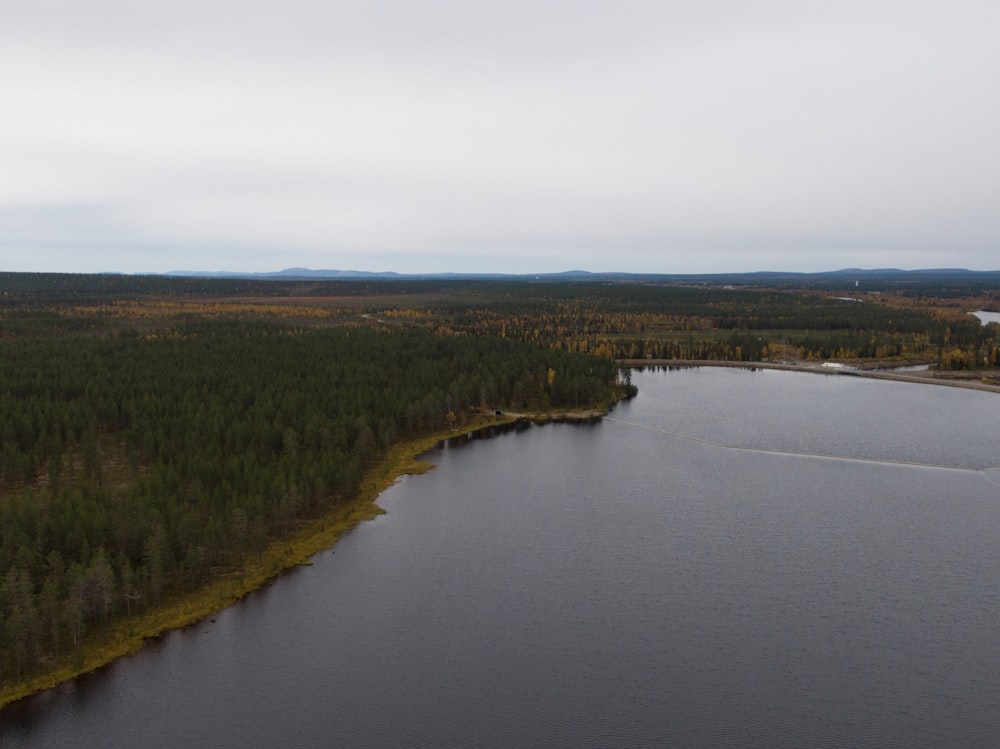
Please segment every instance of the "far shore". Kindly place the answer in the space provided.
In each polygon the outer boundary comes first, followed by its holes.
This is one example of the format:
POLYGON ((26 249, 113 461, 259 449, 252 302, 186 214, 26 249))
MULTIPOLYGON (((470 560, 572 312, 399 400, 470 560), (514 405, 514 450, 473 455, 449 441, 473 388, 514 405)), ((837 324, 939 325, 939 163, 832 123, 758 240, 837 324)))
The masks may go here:
MULTIPOLYGON (((843 376, 858 376, 866 378, 949 386, 992 392, 1000 392, 1000 384, 982 381, 982 373, 976 371, 954 372, 895 372, 890 369, 870 370, 857 368, 845 365, 835 367, 825 366, 820 362, 803 362, 799 363, 777 362, 745 362, 713 360, 642 359, 628 359, 621 362, 631 368, 654 367, 660 366, 671 367, 700 367, 704 366, 738 368, 769 369, 843 376)), ((995 377, 1000 377, 998 370, 983 370, 991 373, 995 377)))

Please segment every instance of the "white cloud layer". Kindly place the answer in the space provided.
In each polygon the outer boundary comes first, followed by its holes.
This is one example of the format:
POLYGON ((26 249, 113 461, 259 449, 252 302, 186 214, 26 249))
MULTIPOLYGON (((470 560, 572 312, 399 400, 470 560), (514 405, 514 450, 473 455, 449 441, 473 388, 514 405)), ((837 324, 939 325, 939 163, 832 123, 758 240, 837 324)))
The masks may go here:
POLYGON ((1000 44, 1000 4, 990 1, 747 2, 735 0, 501 3, 381 0, 133 3, 120 0, 0 0, 0 270, 156 272, 177 269, 273 270, 292 265, 376 270, 541 272, 577 268, 647 272, 826 270, 850 266, 1000 268, 1000 144, 1000 44))

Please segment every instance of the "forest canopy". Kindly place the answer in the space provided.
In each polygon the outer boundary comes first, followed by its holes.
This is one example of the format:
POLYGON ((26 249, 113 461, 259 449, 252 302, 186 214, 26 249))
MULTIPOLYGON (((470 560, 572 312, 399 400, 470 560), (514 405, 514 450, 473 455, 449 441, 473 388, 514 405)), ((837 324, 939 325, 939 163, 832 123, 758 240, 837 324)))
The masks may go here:
POLYGON ((489 410, 606 406, 616 393, 618 370, 613 361, 487 336, 444 336, 419 328, 394 329, 367 323, 305 328, 242 315, 236 319, 192 319, 152 333, 37 335, 3 340, 0 364, 0 604, 0 675, 9 680, 77 647, 87 632, 235 569, 274 540, 354 495, 365 472, 394 441, 448 427, 461 428, 489 410))

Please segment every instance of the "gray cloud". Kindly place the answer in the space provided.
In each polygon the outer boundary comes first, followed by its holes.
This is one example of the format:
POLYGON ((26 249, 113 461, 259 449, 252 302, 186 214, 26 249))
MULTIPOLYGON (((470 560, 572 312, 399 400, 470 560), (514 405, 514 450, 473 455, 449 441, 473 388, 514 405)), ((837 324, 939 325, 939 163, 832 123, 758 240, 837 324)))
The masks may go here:
POLYGON ((995 268, 1000 226, 998 211, 1000 50, 991 37, 1000 20, 996 3, 810 2, 426 2, 178 2, 165 7, 110 0, 8 0, 0 5, 0 95, 5 103, 0 142, 0 266, 11 269, 103 270, 91 256, 101 246, 122 271, 149 271, 253 263, 252 271, 294 265, 401 270, 562 270, 707 271, 868 266, 995 268))

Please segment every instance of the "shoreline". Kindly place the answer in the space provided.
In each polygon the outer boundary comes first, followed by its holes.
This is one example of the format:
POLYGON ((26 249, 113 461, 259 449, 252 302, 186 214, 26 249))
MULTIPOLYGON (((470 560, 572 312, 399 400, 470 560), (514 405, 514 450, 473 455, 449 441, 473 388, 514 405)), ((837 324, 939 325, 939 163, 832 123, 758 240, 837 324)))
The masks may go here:
POLYGON ((270 583, 286 572, 307 563, 311 557, 332 547, 340 538, 359 524, 386 513, 377 503, 379 496, 402 476, 427 472, 436 466, 417 458, 443 441, 515 422, 528 416, 505 414, 488 418, 457 430, 440 430, 426 436, 393 444, 382 459, 366 473, 355 497, 347 503, 331 508, 327 513, 286 537, 272 542, 259 558, 247 562, 246 568, 238 575, 211 580, 202 590, 172 599, 145 614, 114 623, 105 634, 83 644, 78 655, 69 655, 50 670, 0 690, 0 714, 7 705, 59 686, 110 665, 121 658, 137 654, 146 643, 209 618, 270 583))
POLYGON ((378 498, 402 476, 422 474, 437 466, 417 458, 442 443, 524 420, 536 423, 598 420, 608 413, 610 407, 583 409, 554 409, 548 412, 504 412, 501 416, 482 417, 462 428, 448 428, 391 446, 384 457, 366 473, 355 497, 346 503, 332 508, 325 514, 284 538, 272 542, 257 560, 249 561, 240 575, 213 579, 202 590, 172 599, 145 614, 114 623, 105 634, 83 644, 78 656, 69 656, 50 670, 0 690, 0 714, 7 705, 60 686, 77 678, 109 666, 119 659, 136 654, 150 641, 210 618, 252 593, 265 587, 284 573, 304 564, 313 556, 333 547, 339 539, 358 525, 386 513, 377 503, 378 498))
MULTIPOLYGON (((378 498, 402 476, 423 473, 436 467, 417 457, 443 442, 523 420, 538 424, 595 421, 607 415, 611 407, 575 409, 554 409, 544 412, 505 412, 462 428, 443 429, 423 437, 401 442, 389 448, 386 454, 365 476, 356 496, 348 503, 338 506, 287 537, 271 543, 257 561, 249 562, 238 578, 221 578, 211 581, 203 590, 174 599, 139 617, 129 618, 114 624, 105 635, 85 644, 76 658, 67 659, 52 670, 0 691, 0 712, 10 704, 48 690, 110 665, 121 658, 134 655, 149 641, 207 619, 232 605, 251 593, 264 587, 284 573, 308 562, 309 558, 332 547, 340 538, 359 524, 385 513, 377 503, 378 498)), ((648 367, 712 367, 779 370, 829 375, 841 375, 967 388, 990 392, 1000 392, 1000 386, 973 380, 922 376, 912 373, 877 372, 826 367, 822 365, 708 360, 644 359, 619 361, 633 369, 648 367)))
POLYGON ((936 376, 932 375, 923 376, 918 372, 900 372, 824 367, 820 364, 795 364, 771 362, 741 362, 718 360, 639 359, 626 359, 621 362, 633 369, 640 369, 646 367, 712 367, 762 369, 768 369, 838 376, 848 376, 954 387, 1000 393, 1000 386, 969 378, 936 376))

